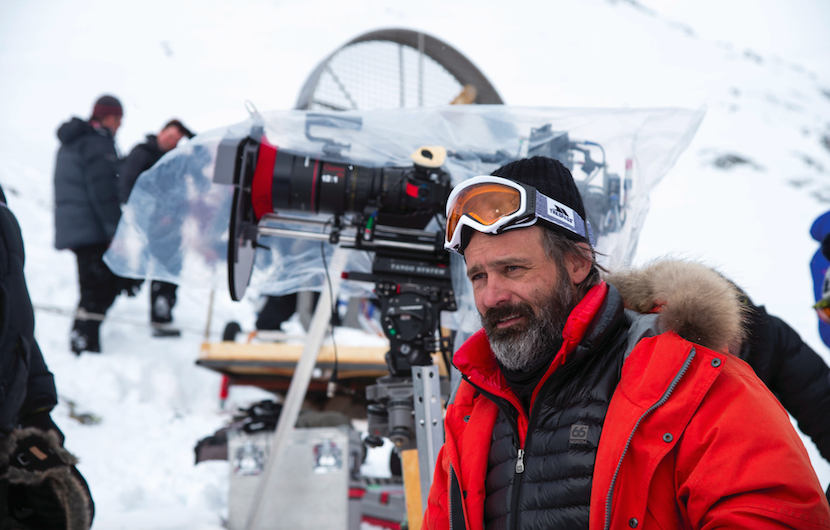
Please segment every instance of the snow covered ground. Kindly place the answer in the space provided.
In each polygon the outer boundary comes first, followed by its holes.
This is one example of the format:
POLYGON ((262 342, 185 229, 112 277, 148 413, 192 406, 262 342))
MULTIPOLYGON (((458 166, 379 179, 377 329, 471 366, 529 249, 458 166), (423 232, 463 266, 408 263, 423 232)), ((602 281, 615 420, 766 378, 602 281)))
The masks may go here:
MULTIPOLYGON (((586 0, 582 2, 385 2, 370 0, 251 1, 143 2, 140 7, 101 1, 64 2, 0 2, 0 181, 22 226, 27 252, 26 272, 37 320, 36 335, 55 378, 62 402, 53 415, 67 436, 67 447, 78 455, 97 504, 96 529, 219 529, 227 510, 228 465, 214 461, 193 466, 193 445, 229 418, 218 406, 219 376, 194 365, 206 323, 209 292, 196 286, 182 286, 174 316, 185 331, 181 339, 154 339, 143 325, 148 319, 148 292, 117 301, 101 331, 104 354, 76 357, 68 351, 69 316, 77 301, 74 255, 53 250, 51 172, 58 144, 53 131, 72 115, 87 117, 93 101, 103 93, 115 93, 126 107, 118 142, 124 153, 174 115, 199 132, 244 120, 246 99, 262 110, 291 108, 307 75, 322 58, 356 35, 382 27, 403 27, 425 31, 453 45, 480 67, 508 104, 568 107, 707 107, 708 113, 692 144, 652 196, 652 207, 640 239, 638 263, 669 253, 698 258, 718 267, 773 313, 786 319, 816 351, 830 358, 817 333, 808 263, 817 246, 807 234, 812 220, 830 207, 830 7, 819 0, 780 2, 752 0, 680 2, 676 0, 586 0), (101 417, 98 425, 83 425, 70 417, 70 401, 78 412, 101 417), (730 155, 746 161, 724 169, 715 164, 730 155)), ((255 309, 248 303, 233 304, 224 292, 217 292, 211 331, 215 339, 228 319, 252 329, 255 309)), ((228 409, 269 395, 253 389, 233 388, 228 409)), ((805 440, 824 488, 830 481, 830 467, 805 440)))

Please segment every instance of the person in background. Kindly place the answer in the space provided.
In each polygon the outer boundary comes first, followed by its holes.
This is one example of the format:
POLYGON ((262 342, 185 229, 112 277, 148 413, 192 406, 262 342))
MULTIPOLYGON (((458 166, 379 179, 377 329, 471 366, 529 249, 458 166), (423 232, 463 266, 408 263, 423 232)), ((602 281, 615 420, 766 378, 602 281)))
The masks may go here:
MULTIPOLYGON (((746 293, 738 288, 740 302, 746 307, 745 322, 747 338, 736 354, 750 365, 758 376, 778 399, 784 407, 796 420, 801 431, 812 439, 824 459, 830 462, 830 369, 824 359, 804 342, 798 333, 779 317, 767 313, 765 306, 756 306, 746 293)), ((825 493, 830 500, 830 486, 825 493)))
MULTIPOLYGON (((817 218, 811 227, 810 234, 820 245, 819 249, 814 254, 810 264, 810 267, 814 285, 814 296, 817 303, 823 296, 825 277, 830 266, 828 255, 830 255, 830 210, 817 218)), ((818 324, 820 336, 825 344, 830 348, 830 324, 824 321, 819 320, 818 324)))
POLYGON ((535 157, 510 163, 488 176, 475 177, 459 184, 448 198, 445 248, 463 255, 483 327, 454 354, 453 363, 464 376, 447 409, 444 424, 447 439, 439 453, 424 520, 425 529, 567 528, 830 528, 830 509, 807 454, 784 409, 748 365, 731 354, 744 343, 744 310, 734 286, 711 268, 681 260, 661 260, 644 268, 601 276, 582 198, 568 169, 554 159, 535 157))
MULTIPOLYGON (((133 188, 140 174, 150 168, 161 158, 163 154, 175 148, 182 138, 191 138, 195 135, 176 118, 167 123, 157 135, 148 134, 145 142, 134 147, 125 160, 122 169, 120 179, 120 203, 126 203, 133 188)), ((153 280, 151 284, 151 323, 156 325, 153 328, 153 335, 157 337, 173 337, 181 335, 179 331, 168 327, 172 322, 172 310, 176 302, 177 285, 166 282, 153 280)))
POLYGON ((16 219, 7 206, 5 195, 0 187, 0 309, 0 417, 0 528, 19 530, 85 530, 90 527, 94 513, 94 505, 86 482, 75 467, 76 458, 63 448, 64 436, 49 416, 57 402, 57 394, 53 377, 46 365, 34 335, 34 314, 24 275, 25 255, 21 231, 16 219))
POLYGON ((123 113, 121 103, 114 96, 104 95, 95 102, 91 117, 87 120, 74 117, 59 127, 57 134, 61 144, 56 158, 54 178, 55 220, 55 248, 70 249, 76 254, 80 292, 80 300, 70 339, 71 350, 78 355, 82 352, 100 352, 99 329, 103 316, 112 304, 120 291, 126 290, 128 294, 135 294, 131 282, 113 275, 102 259, 115 233, 121 212, 118 197, 118 169, 119 159, 114 140, 115 135, 121 124, 123 113))

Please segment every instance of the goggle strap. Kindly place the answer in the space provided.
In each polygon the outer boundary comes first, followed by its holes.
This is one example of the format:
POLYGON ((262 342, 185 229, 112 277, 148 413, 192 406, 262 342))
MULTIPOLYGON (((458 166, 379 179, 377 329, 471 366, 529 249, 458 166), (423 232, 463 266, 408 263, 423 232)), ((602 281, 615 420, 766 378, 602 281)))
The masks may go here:
POLYGON ((536 215, 540 218, 548 222, 561 227, 586 239, 592 247, 595 247, 593 232, 589 222, 585 220, 573 209, 553 199, 544 195, 537 190, 535 194, 536 196, 536 215))

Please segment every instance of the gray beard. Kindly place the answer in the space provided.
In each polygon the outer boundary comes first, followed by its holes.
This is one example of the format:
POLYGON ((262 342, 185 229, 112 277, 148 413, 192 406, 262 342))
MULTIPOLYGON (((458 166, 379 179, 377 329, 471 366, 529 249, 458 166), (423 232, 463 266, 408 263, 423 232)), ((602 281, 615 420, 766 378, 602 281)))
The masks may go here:
POLYGON ((576 302, 576 297, 574 288, 563 275, 547 298, 547 302, 536 314, 530 305, 524 302, 509 306, 502 306, 488 310, 481 318, 482 324, 488 337, 492 351, 500 364, 505 368, 512 371, 527 371, 538 366, 543 360, 552 358, 561 347, 563 341, 562 334, 567 319, 576 302), (525 316, 526 324, 521 326, 515 325, 503 330, 497 328, 498 321, 512 315, 525 316))

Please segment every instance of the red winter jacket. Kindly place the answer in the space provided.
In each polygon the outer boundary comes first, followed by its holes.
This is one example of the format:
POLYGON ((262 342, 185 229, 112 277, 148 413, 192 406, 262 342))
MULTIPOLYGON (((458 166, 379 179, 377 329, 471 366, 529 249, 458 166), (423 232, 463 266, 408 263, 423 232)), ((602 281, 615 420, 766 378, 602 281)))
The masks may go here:
MULTIPOLYGON (((809 529, 830 528, 830 510, 803 445, 783 408, 747 364, 735 357, 689 342, 672 330, 639 341, 624 363, 621 379, 608 407, 595 464, 591 495, 590 529, 655 529, 684 528, 809 529)), ((463 380, 445 418, 446 441, 439 454, 423 528, 459 530, 461 521, 466 529, 483 529, 485 479, 492 432, 498 413, 497 405, 463 380)), ((512 402, 520 412, 520 444, 523 448, 529 419, 499 370, 483 331, 479 331, 456 352, 453 362, 474 385, 512 402)), ((563 363, 579 342, 608 292, 604 283, 592 289, 573 310, 563 332, 564 344, 537 388, 563 363)), ((669 295, 667 302, 682 306, 669 295)))

